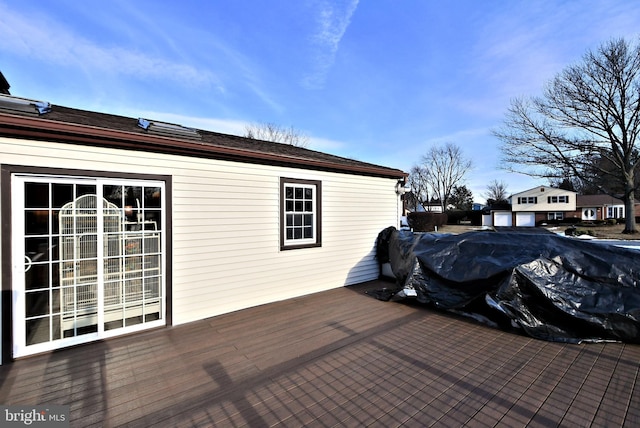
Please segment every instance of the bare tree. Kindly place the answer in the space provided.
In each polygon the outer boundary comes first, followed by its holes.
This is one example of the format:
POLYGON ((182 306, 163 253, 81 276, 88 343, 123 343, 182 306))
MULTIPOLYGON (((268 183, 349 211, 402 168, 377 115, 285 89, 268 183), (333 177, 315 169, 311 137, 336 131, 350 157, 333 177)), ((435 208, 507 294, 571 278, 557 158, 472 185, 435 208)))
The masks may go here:
POLYGON ((309 142, 309 137, 300 131, 292 127, 287 128, 282 126, 271 123, 253 123, 245 126, 245 133, 244 137, 248 138, 281 143, 288 144, 299 147, 307 147, 309 142))
POLYGON ((551 80, 540 97, 514 100, 509 108, 503 128, 493 133, 503 142, 502 149, 508 169, 539 177, 558 178, 568 170, 576 177, 584 181, 592 181, 593 174, 610 177, 619 183, 625 205, 626 217, 624 233, 637 233, 634 209, 635 194, 637 183, 635 172, 640 162, 640 154, 638 138, 640 131, 640 44, 633 45, 622 39, 605 42, 595 51, 588 51, 580 63, 568 67, 551 80), (613 168, 602 167, 610 164, 613 168))
POLYGON ((488 205, 491 205, 493 201, 493 203, 503 203, 507 202, 508 198, 507 184, 502 181, 500 181, 493 179, 486 187, 486 191, 483 195, 485 198, 488 205))
POLYGON ((431 190, 433 195, 440 203, 443 212, 446 210, 454 187, 462 183, 466 174, 472 167, 472 162, 464 157, 460 148, 452 143, 448 143, 442 146, 433 146, 422 158, 422 167, 427 172, 426 177, 426 182, 431 190))
POLYGON ((410 210, 417 211, 418 206, 422 206, 425 211, 429 211, 429 199, 430 191, 427 179, 428 172, 423 166, 415 165, 410 170, 407 184, 411 187, 411 192, 406 195, 407 206, 410 210))

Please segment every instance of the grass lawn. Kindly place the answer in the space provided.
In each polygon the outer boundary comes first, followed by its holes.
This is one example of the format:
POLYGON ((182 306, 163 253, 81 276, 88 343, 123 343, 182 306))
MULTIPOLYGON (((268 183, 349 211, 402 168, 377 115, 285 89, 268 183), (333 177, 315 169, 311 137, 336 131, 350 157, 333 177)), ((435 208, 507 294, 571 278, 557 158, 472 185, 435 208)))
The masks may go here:
MULTIPOLYGON (((640 233, 632 234, 623 234, 624 224, 616 224, 618 225, 582 226, 578 226, 577 231, 589 231, 595 237, 605 239, 640 240, 640 233)), ((462 233, 473 230, 481 229, 477 226, 459 225, 447 225, 439 227, 438 231, 444 233, 462 233)), ((561 226, 547 227, 547 229, 557 232, 562 232, 570 226, 567 225, 559 225, 561 226)))

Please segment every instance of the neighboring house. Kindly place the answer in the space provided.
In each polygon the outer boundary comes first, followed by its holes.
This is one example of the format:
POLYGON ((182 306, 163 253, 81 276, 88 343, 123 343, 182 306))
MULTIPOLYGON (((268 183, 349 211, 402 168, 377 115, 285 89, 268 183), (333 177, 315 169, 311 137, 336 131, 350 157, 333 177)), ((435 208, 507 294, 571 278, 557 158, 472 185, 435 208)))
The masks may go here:
POLYGON ((576 192, 545 186, 539 186, 522 192, 514 194, 510 197, 511 209, 491 210, 491 214, 483 216, 483 224, 486 225, 511 227, 532 227, 536 225, 547 221, 560 220, 573 216, 576 210, 576 192))
POLYGON ((142 330, 180 324, 254 306, 377 278, 379 273, 374 251, 377 234, 390 225, 399 227, 402 205, 399 190, 407 177, 405 172, 297 147, 188 128, 177 125, 92 112, 2 95, 0 99, 0 191, 2 306, 2 361, 142 330))
MULTIPOLYGON (((627 214, 625 210, 624 201, 620 199, 607 195, 579 195, 577 201, 577 210, 576 215, 583 220, 595 220, 618 219, 626 218, 627 214)), ((640 217, 640 202, 636 198, 634 205, 634 217, 640 217)))
POLYGON ((618 219, 626 217, 625 212, 624 202, 621 200, 608 195, 577 195, 576 211, 575 215, 585 221, 590 221, 612 219, 618 219))
POLYGON ((442 207, 440 203, 438 202, 428 202, 430 203, 422 204, 418 204, 416 208, 415 212, 427 212, 442 213, 442 207))

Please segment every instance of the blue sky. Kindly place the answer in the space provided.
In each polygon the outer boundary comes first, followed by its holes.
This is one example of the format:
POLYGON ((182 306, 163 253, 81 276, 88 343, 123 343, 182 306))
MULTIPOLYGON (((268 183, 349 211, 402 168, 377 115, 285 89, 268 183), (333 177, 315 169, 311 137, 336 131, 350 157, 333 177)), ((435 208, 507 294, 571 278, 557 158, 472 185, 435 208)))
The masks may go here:
POLYGON ((546 82, 568 65, 579 61, 587 49, 592 49, 613 37, 634 39, 640 36, 640 2, 613 0, 540 1, 532 0, 404 0, 269 0, 164 1, 74 0, 0 0, 0 69, 11 85, 11 94, 77 108, 173 122, 204 129, 242 135, 247 122, 270 122, 298 129, 311 137, 309 148, 408 171, 431 146, 450 142, 459 146, 475 165, 466 182, 477 201, 483 201, 487 183, 495 179, 506 182, 509 192, 518 192, 547 182, 500 170, 499 143, 490 131, 500 126, 511 98, 539 94, 546 82))

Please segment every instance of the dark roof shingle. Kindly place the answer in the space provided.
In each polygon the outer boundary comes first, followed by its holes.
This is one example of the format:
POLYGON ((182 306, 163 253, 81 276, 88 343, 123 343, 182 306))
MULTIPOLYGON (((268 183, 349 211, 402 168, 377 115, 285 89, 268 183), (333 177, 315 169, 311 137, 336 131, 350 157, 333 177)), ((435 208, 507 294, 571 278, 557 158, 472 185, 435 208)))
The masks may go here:
POLYGON ((0 113, 0 135, 40 138, 47 137, 75 143, 105 146, 112 146, 118 141, 117 148, 134 149, 201 157, 207 157, 248 162, 298 166, 307 168, 402 179, 407 175, 403 171, 287 144, 264 141, 203 130, 197 130, 201 138, 197 140, 183 138, 154 135, 138 125, 138 120, 133 118, 54 105, 48 114, 37 117, 21 117, 0 113))

